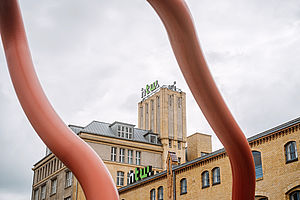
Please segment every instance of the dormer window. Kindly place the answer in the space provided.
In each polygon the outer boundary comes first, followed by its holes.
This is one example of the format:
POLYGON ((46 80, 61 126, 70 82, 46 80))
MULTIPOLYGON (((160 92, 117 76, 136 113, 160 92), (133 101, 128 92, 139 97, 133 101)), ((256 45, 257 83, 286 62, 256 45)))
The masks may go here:
POLYGON ((120 125, 118 125, 117 128, 117 133, 118 137, 129 139, 132 139, 133 137, 133 128, 131 127, 120 125))
POLYGON ((155 135, 150 135, 150 142, 154 144, 158 143, 157 142, 157 136, 155 135))

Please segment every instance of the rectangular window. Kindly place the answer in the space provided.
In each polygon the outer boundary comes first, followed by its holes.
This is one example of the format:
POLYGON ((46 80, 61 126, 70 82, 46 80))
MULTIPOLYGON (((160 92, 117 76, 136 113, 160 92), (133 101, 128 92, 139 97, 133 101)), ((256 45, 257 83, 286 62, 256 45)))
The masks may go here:
POLYGON ((140 151, 136 151, 136 165, 141 165, 141 152, 140 151))
POLYGON ((67 171, 66 174, 65 187, 70 187, 72 184, 72 172, 71 171, 67 171))
POLYGON ((144 129, 143 124, 143 119, 144 121, 143 114, 143 108, 141 105, 140 110, 140 127, 138 127, 144 129))
POLYGON ((179 166, 181 163, 181 159, 182 158, 178 157, 178 162, 179 166))
POLYGON ((38 200, 39 198, 39 189, 35 189, 37 190, 34 190, 34 200, 38 200))
POLYGON ((51 193, 50 194, 52 195, 56 193, 57 187, 57 178, 53 179, 51 181, 51 193))
POLYGON ((174 105, 173 107, 174 96, 172 95, 167 95, 169 96, 168 99, 168 104, 169 102, 168 107, 168 131, 169 137, 174 137, 174 105))
POLYGON ((132 128, 129 128, 129 139, 131 139, 133 138, 132 135, 133 137, 132 128))
POLYGON ((159 135, 160 131, 160 99, 158 95, 156 98, 156 131, 159 135))
POLYGON ((120 171, 118 171, 117 174, 117 186, 123 186, 124 184, 124 172, 120 171))
POLYGON ((117 152, 117 148, 115 147, 111 147, 111 161, 116 161, 117 152))
POLYGON ((150 119, 150 130, 154 131, 154 102, 155 101, 151 100, 151 105, 150 103, 151 108, 150 119))
POLYGON ((121 135, 121 128, 122 127, 118 126, 118 131, 117 129, 118 133, 119 138, 121 135))
POLYGON ((150 135, 150 142, 154 144, 158 143, 157 142, 157 137, 154 135, 150 135))
POLYGON ((169 140, 169 148, 172 148, 172 142, 173 141, 169 140))
POLYGON ((148 130, 149 128, 149 110, 147 102, 145 105, 145 113, 146 111, 145 116, 146 114, 145 119, 145 129, 148 130))
POLYGON ((121 148, 120 149, 119 162, 120 162, 124 163, 125 161, 125 149, 121 148))
POLYGON ((181 150, 181 143, 182 142, 178 141, 178 150, 181 150))
POLYGON ((128 162, 129 164, 133 164, 133 150, 128 150, 128 162))
POLYGON ((124 138, 124 126, 122 126, 121 129, 122 129, 121 136, 122 137, 124 138))
POLYGON ((44 200, 46 197, 46 185, 43 185, 41 188, 41 199, 44 200))

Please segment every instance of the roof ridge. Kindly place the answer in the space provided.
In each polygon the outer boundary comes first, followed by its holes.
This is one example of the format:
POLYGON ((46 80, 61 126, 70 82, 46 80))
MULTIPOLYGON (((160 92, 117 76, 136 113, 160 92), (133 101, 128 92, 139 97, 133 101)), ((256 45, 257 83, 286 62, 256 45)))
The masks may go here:
POLYGON ((85 127, 77 125, 69 124, 68 127, 82 128, 83 128, 85 127))

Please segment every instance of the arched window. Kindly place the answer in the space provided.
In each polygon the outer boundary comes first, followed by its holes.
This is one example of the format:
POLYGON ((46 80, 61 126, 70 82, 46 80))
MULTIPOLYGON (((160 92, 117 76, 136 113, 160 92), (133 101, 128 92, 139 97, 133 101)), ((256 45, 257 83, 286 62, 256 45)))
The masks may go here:
POLYGON ((158 200, 163 200, 163 188, 161 185, 158 189, 158 200))
POLYGON ((300 200, 300 191, 298 190, 293 192, 289 195, 289 199, 292 200, 300 200))
POLYGON ((180 192, 181 196, 182 194, 186 194, 187 192, 187 182, 186 178, 184 178, 180 180, 180 192))
POLYGON ((209 186, 209 172, 208 171, 204 171, 202 174, 202 188, 210 187, 209 186))
POLYGON ((155 200, 156 198, 156 193, 155 189, 152 189, 150 192, 150 200, 155 200))
POLYGON ((263 176, 262 164, 261 157, 261 153, 258 151, 252 151, 252 154, 254 159, 255 169, 256 179, 264 177, 263 176))
POLYGON ((212 172, 212 179, 213 185, 220 184, 220 169, 221 168, 217 167, 213 169, 212 172))
POLYGON ((294 141, 290 141, 292 142, 288 142, 285 146, 285 150, 286 160, 287 163, 290 162, 298 160, 296 145, 296 142, 294 141))

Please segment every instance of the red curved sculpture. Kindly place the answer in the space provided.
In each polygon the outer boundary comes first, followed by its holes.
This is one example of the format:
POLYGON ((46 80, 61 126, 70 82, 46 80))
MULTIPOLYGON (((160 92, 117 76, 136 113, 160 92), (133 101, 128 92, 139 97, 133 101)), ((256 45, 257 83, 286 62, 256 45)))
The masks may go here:
POLYGON ((2 39, 10 74, 14 87, 22 107, 27 117, 35 130, 43 141, 47 146, 74 174, 80 183, 85 194, 87 200, 97 200, 101 199, 106 200, 110 199, 115 200, 119 199, 117 190, 109 172, 105 165, 93 149, 72 132, 64 123, 56 113, 52 107, 44 93, 34 70, 23 24, 17 0, 0 0, 0 27, 2 39))
POLYGON ((147 0, 156 11, 163 22, 168 34, 175 56, 187 83, 194 97, 210 125, 224 146, 230 160, 233 180, 232 189, 232 200, 253 200, 255 195, 255 168, 250 147, 243 133, 235 121, 218 90, 209 70, 201 50, 197 36, 188 7, 183 0, 147 0))
MULTIPOLYGON (((44 93, 34 70, 23 24, 17 0, 0 0, 0 28, 3 44, 10 73, 18 98, 30 122, 43 141, 51 150, 74 174, 82 186, 87 200, 112 199, 118 199, 118 194, 114 183, 107 169, 102 161, 94 151, 78 137, 72 133, 55 112, 44 93)), ((255 173, 253 160, 251 150, 245 137, 228 109, 217 88, 209 71, 201 50, 189 10, 183 0, 148 0, 162 20, 167 30, 172 47, 182 72, 197 102, 211 126, 224 146, 231 162, 233 180, 232 199, 237 200, 253 200, 255 192, 255 173)))

